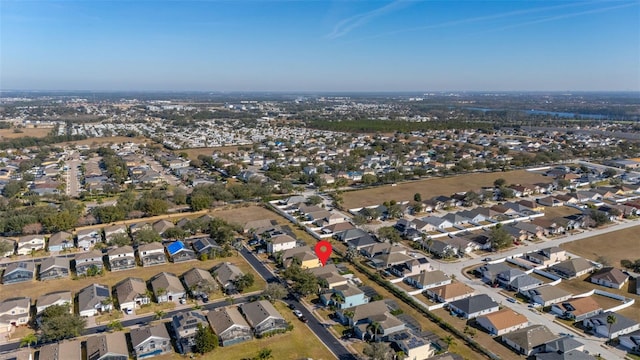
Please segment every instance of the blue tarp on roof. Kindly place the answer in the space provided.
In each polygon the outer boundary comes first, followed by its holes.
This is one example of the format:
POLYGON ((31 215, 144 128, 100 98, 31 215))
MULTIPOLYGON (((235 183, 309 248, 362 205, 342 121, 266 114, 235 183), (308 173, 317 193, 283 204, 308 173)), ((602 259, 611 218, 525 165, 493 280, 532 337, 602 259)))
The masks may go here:
POLYGON ((167 246, 167 251, 168 251, 170 255, 172 255, 185 248, 185 247, 184 243, 180 241, 177 241, 172 243, 167 246))

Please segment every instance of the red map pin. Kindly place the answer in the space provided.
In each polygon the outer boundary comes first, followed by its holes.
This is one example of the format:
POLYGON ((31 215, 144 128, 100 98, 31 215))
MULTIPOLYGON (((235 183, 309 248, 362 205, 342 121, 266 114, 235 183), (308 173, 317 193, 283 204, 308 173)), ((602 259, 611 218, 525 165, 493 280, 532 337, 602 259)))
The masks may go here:
POLYGON ((326 263, 330 256, 332 252, 332 248, 331 244, 327 241, 322 240, 317 243, 315 247, 315 251, 317 255, 323 266, 325 266, 326 263))

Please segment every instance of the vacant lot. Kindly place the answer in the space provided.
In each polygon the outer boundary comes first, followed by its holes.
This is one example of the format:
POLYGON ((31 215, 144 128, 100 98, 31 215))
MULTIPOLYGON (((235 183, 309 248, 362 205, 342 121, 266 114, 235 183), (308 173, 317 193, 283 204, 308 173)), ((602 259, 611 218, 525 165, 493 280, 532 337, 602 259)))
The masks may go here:
POLYGON ((54 129, 50 128, 22 128, 17 132, 13 131, 16 129, 0 129, 0 140, 5 139, 11 139, 23 137, 32 137, 41 138, 46 136, 54 129))
POLYGON ((279 223, 288 224, 286 220, 269 210, 259 206, 251 205, 252 206, 240 207, 230 209, 214 210, 210 212, 210 216, 218 217, 223 219, 228 222, 243 225, 250 221, 265 219, 278 220, 279 223))
POLYGON ((347 209, 380 204, 385 201, 394 200, 399 201, 412 201, 415 193, 420 193, 423 199, 428 199, 440 195, 444 195, 449 196, 454 193, 464 191, 472 190, 477 191, 486 186, 492 186, 495 180, 501 178, 505 179, 508 184, 530 184, 538 182, 549 182, 550 179, 542 175, 524 170, 516 170, 518 171, 487 173, 476 173, 444 178, 433 178, 405 183, 400 183, 395 186, 387 185, 379 187, 361 190, 347 192, 343 193, 344 205, 347 209))
MULTIPOLYGON (((154 266, 146 268, 138 267, 128 270, 113 272, 105 271, 104 275, 87 278, 81 278, 74 280, 70 278, 45 281, 36 281, 14 284, 2 285, 2 291, 0 291, 0 300, 18 296, 24 296, 29 297, 34 301, 40 296, 52 292, 68 290, 75 294, 81 289, 94 283, 104 284, 112 287, 119 282, 129 277, 137 277, 148 280, 155 275, 161 272, 169 272, 179 276, 188 270, 194 268, 198 268, 209 270, 220 263, 228 261, 236 265, 244 272, 254 274, 255 284, 246 291, 249 292, 259 290, 264 288, 265 282, 251 267, 241 256, 233 256, 225 258, 203 261, 190 261, 176 264, 172 263, 168 263, 164 265, 154 266)), ((216 292, 211 297, 211 299, 224 297, 221 292, 216 292)))
POLYGON ((62 143, 68 145, 83 145, 96 146, 106 144, 127 143, 129 142, 141 144, 146 143, 153 143, 153 141, 145 137, 133 137, 117 136, 112 137, 107 137, 91 138, 83 140, 73 141, 62 143))
POLYGON ((184 153, 188 154, 188 158, 192 160, 197 159, 199 155, 203 155, 212 156, 213 153, 224 153, 224 154, 232 152, 236 152, 239 146, 223 146, 221 147, 197 148, 185 149, 176 150, 175 153, 184 153))
POLYGON ((555 218, 567 216, 580 213, 580 210, 571 207, 565 206, 561 206, 557 207, 544 207, 544 214, 545 214, 544 218, 551 220, 555 218))
POLYGON ((570 252, 592 260, 595 260, 602 256, 606 258, 612 266, 620 267, 620 260, 625 259, 635 260, 640 258, 640 227, 636 226, 634 227, 616 231, 564 244, 560 247, 570 252))

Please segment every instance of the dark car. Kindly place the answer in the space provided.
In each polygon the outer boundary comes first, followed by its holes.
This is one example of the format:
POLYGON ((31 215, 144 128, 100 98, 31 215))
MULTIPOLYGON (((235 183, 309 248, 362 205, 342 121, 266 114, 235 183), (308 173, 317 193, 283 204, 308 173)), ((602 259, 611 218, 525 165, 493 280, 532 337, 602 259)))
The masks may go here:
POLYGON ((308 322, 307 318, 303 315, 299 317, 299 320, 303 322, 303 323, 307 323, 308 322))
POLYGON ((293 303, 289 303, 291 304, 288 304, 289 309, 293 310, 295 309, 295 305, 293 303))

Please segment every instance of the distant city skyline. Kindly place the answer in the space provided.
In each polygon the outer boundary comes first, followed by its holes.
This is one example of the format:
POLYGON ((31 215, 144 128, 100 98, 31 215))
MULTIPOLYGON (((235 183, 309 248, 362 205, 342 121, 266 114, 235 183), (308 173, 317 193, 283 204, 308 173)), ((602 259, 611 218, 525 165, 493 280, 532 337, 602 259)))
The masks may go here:
POLYGON ((640 1, 426 1, 414 0, 382 1, 222 1, 212 0, 190 1, 28 1, 0 0, 0 90, 184 91, 369 92, 425 91, 640 91, 640 1))

